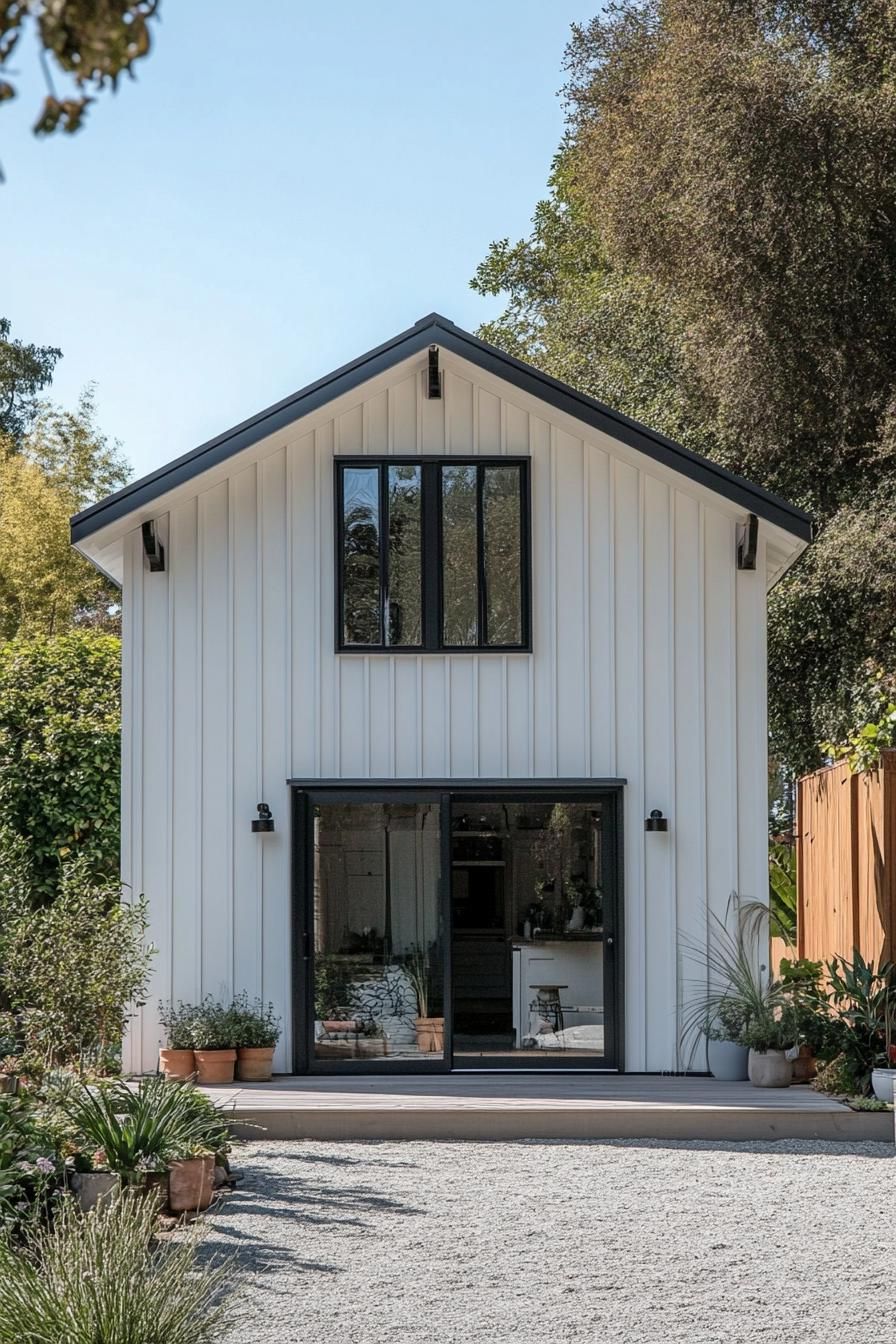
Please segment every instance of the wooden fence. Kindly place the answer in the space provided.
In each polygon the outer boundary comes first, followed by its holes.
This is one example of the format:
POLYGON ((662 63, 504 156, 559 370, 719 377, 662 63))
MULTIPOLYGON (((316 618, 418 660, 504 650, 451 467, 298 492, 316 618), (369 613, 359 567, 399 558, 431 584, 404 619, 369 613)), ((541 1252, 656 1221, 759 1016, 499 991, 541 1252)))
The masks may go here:
POLYGON ((882 957, 896 960, 896 750, 883 751, 879 769, 854 775, 843 762, 799 779, 797 787, 797 944, 799 956, 826 961, 836 954, 851 959, 856 947, 866 960, 876 962, 882 957))

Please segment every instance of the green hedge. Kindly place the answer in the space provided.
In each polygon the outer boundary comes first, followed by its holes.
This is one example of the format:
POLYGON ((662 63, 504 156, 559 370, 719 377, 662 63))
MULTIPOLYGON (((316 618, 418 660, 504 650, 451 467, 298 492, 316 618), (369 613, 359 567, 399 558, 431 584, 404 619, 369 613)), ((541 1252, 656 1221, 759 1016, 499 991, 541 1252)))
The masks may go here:
POLYGON ((45 899, 57 894, 61 860, 80 856, 93 879, 115 878, 119 870, 120 819, 120 640, 114 636, 85 630, 52 637, 17 638, 0 645, 0 820, 28 841, 36 891, 45 899))

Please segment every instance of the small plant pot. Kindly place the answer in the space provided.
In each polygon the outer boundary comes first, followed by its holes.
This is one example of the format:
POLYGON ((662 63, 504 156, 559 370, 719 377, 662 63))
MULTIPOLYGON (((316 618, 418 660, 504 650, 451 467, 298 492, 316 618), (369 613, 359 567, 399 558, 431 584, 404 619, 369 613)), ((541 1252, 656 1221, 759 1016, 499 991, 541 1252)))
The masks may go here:
POLYGON ((131 1183, 130 1188, 136 1196, 149 1201, 160 1208, 167 1202, 168 1194, 168 1174, 166 1170, 162 1172, 147 1172, 138 1179, 131 1183))
POLYGON ((873 1093, 877 1099, 889 1104, 894 1104, 894 1083, 896 1083, 896 1069, 876 1068, 872 1072, 871 1081, 873 1093))
POLYGON ((713 1077, 720 1081, 740 1082, 748 1080, 748 1049, 734 1042, 714 1040, 710 1039, 707 1044, 707 1060, 709 1070, 713 1077))
POLYGON ((214 1156, 210 1155, 170 1163, 168 1174, 168 1205, 173 1213, 199 1212, 207 1208, 211 1202, 215 1186, 214 1176, 215 1168, 214 1156))
POLYGON ((247 1082, 260 1082, 269 1081, 272 1077, 272 1067, 274 1047, 240 1047, 237 1052, 236 1078, 240 1081, 247 1082))
POLYGON ((788 1060, 783 1050, 758 1051, 750 1049, 748 1060, 748 1068, 749 1080, 754 1087, 778 1088, 790 1086, 792 1079, 792 1062, 788 1060))
POLYGON ((810 1082, 817 1075, 817 1066, 813 1050, 810 1046, 804 1045, 800 1047, 799 1057, 792 1061, 792 1080, 799 1083, 810 1082))
POLYGON ((185 1080, 192 1077, 196 1069, 194 1050, 161 1048, 159 1052, 159 1066, 161 1071, 167 1079, 176 1080, 185 1080))
POLYGON ((359 1028, 359 1024, 353 1019, 342 1020, 336 1019, 323 1020, 321 1025, 325 1033, 330 1034, 336 1034, 355 1033, 359 1028))
POLYGON ((236 1050, 197 1050, 195 1055, 197 1082, 201 1085, 219 1085, 233 1082, 237 1054, 236 1050))
POLYGON ((0 1095, 16 1095, 18 1091, 18 1078, 15 1074, 0 1073, 0 1095))
POLYGON ((81 1211, 87 1213, 102 1200, 110 1197, 119 1189, 119 1178, 117 1174, 109 1172, 74 1173, 71 1180, 72 1188, 76 1194, 81 1211))
POLYGON ((416 1017, 415 1024, 418 1050, 422 1053, 443 1052, 444 1026, 444 1017, 416 1017))

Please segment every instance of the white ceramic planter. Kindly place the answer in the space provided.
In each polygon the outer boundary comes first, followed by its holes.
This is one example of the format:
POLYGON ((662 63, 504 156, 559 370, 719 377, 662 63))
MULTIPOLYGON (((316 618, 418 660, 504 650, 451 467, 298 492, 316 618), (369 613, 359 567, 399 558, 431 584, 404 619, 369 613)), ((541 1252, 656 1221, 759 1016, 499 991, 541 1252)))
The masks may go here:
POLYGON ((750 1049, 748 1059, 748 1077, 754 1087, 789 1087, 792 1080, 792 1064, 783 1050, 774 1050, 763 1052, 750 1049))
POLYGON ((716 1080, 739 1082, 748 1080, 748 1049, 734 1042, 709 1039, 707 1043, 707 1059, 709 1071, 716 1080))
POLYGON ((872 1072, 871 1082, 873 1091, 876 1098, 889 1104, 894 1103, 894 1083, 896 1083, 896 1069, 875 1068, 872 1072))

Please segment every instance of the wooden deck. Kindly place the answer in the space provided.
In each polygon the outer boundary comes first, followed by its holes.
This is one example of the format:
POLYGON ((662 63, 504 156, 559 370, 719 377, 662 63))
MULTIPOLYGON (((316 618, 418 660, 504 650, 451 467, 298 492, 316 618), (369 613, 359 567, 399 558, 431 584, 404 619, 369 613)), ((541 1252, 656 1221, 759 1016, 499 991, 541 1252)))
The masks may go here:
POLYGON ((802 1085, 784 1089, 756 1089, 746 1083, 726 1083, 707 1078, 639 1075, 457 1073, 435 1077, 280 1077, 271 1083, 212 1088, 206 1090, 232 1118, 243 1137, 262 1139, 551 1139, 628 1138, 734 1140, 803 1138, 843 1141, 894 1141, 894 1116, 890 1113, 858 1113, 802 1085))

